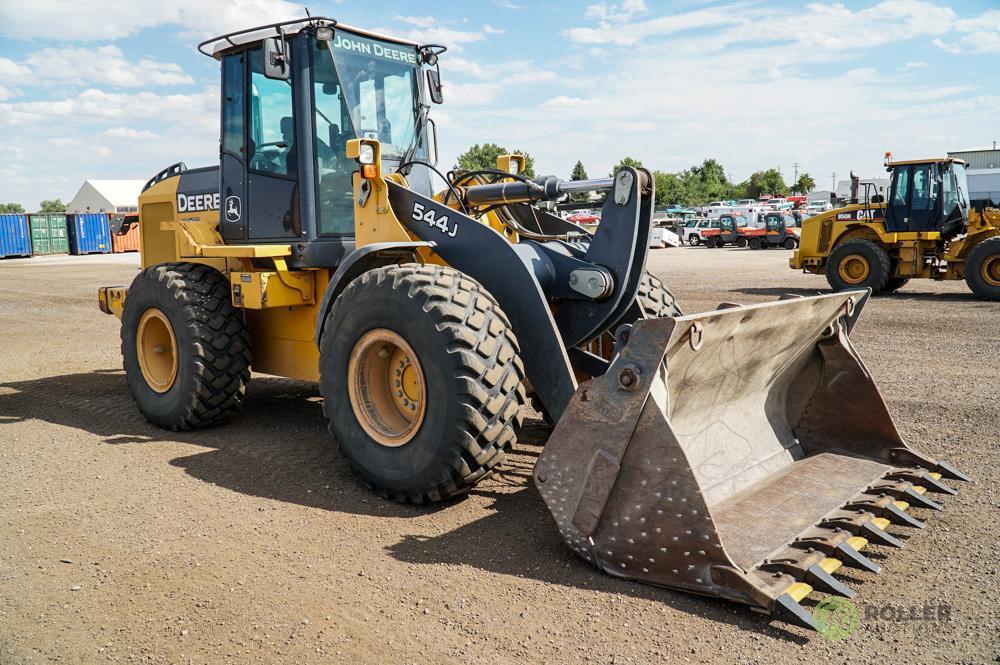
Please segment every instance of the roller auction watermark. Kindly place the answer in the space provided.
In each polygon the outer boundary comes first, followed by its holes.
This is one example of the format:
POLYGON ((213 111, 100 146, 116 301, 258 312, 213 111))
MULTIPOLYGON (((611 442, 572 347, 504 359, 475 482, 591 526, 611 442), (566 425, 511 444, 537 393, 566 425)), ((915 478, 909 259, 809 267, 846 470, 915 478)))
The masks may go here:
POLYGON ((852 601, 836 596, 831 596, 820 602, 813 611, 813 622, 818 633, 831 640, 843 640, 855 632, 862 622, 909 622, 918 621, 938 623, 946 623, 952 621, 952 607, 944 603, 927 603, 915 606, 884 605, 866 604, 862 613, 852 601))

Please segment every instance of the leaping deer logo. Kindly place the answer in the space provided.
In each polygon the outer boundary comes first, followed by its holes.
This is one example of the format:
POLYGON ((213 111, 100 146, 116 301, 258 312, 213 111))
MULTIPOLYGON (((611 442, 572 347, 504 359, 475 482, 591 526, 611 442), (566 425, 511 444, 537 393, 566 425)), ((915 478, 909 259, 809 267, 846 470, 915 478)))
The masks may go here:
POLYGON ((238 197, 234 196, 231 196, 226 199, 226 208, 225 212, 227 221, 240 221, 240 202, 238 197))

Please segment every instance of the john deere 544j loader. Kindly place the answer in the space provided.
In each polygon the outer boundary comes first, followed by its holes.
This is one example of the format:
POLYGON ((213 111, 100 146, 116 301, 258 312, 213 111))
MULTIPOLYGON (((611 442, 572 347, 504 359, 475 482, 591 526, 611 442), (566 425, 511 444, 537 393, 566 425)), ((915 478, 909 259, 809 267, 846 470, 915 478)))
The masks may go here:
POLYGON ((888 525, 923 526, 907 509, 940 507, 925 492, 953 493, 940 478, 965 478, 952 467, 913 450, 902 440, 875 385, 847 337, 869 292, 854 291, 681 316, 666 288, 644 270, 654 199, 651 174, 627 167, 614 178, 567 183, 554 177, 525 178, 519 156, 501 157, 497 169, 461 174, 432 194, 434 131, 428 104, 442 101, 437 46, 401 41, 313 18, 224 35, 199 47, 222 62, 221 165, 207 169, 168 168, 150 180, 140 198, 143 270, 129 288, 102 288, 101 307, 121 317, 124 367, 138 409, 160 427, 177 430, 212 426, 228 418, 242 403, 251 367, 259 372, 318 382, 333 437, 351 466, 376 492, 399 501, 440 500, 466 491, 499 465, 515 440, 519 409, 530 391, 555 424, 533 477, 565 540, 579 555, 612 575, 734 600, 793 623, 813 625, 800 601, 813 590, 851 595, 832 574, 841 566, 878 570, 860 550, 869 543, 899 546, 888 525), (595 189, 608 192, 601 223, 593 235, 532 205, 595 189))

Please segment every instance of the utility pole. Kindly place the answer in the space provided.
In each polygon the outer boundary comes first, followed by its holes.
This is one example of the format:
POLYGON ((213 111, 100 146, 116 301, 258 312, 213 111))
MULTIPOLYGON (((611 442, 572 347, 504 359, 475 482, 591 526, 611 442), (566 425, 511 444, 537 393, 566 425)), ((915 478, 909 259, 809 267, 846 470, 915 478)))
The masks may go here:
POLYGON ((832 191, 836 191, 836 179, 837 175, 836 172, 832 172, 832 185, 831 189, 832 191))
POLYGON ((793 179, 793 183, 798 181, 798 169, 800 164, 797 162, 793 162, 794 172, 793 179))

